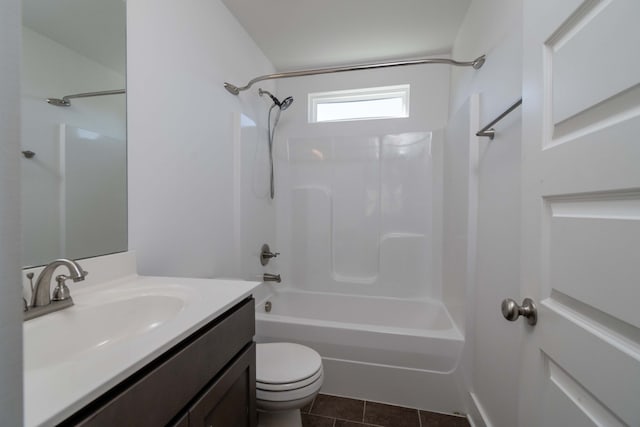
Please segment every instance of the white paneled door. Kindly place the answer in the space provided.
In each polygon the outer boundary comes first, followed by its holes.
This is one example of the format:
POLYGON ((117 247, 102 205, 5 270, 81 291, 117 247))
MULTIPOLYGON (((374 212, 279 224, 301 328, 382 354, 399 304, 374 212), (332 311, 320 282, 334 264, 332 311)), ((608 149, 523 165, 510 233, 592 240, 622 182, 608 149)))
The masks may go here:
POLYGON ((533 327, 519 320, 526 336, 520 383, 519 426, 569 427, 574 426, 640 426, 640 0, 524 0, 523 167, 523 214, 522 297, 531 297, 538 305, 538 323, 533 327))

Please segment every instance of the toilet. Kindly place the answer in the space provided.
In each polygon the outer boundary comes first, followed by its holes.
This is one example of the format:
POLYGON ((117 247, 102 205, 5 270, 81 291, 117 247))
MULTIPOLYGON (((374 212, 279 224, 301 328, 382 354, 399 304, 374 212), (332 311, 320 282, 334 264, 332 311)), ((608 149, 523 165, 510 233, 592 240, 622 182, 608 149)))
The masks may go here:
POLYGON ((319 391, 324 379, 321 357, 316 351, 308 347, 293 343, 257 343, 256 348, 256 393, 259 427, 302 427, 300 409, 312 401, 319 391))

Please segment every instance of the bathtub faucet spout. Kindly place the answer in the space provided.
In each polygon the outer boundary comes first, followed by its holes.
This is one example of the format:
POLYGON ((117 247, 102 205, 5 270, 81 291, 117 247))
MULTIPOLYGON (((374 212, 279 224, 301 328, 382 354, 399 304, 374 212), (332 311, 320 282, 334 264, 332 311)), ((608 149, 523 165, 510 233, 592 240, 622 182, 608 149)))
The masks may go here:
POLYGON ((273 274, 265 273, 263 276, 263 281, 266 282, 274 282, 281 283, 281 278, 280 274, 273 274))

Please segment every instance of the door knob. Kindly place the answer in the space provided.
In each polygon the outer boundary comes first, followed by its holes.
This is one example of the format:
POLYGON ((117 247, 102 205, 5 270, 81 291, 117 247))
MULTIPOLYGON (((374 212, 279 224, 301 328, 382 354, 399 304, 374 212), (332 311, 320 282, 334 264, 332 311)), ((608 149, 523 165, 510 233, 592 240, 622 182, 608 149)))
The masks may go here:
POLYGON ((523 316, 527 318, 527 322, 532 326, 537 323, 537 309, 535 303, 529 298, 525 298, 521 307, 513 299, 507 298, 502 301, 501 308, 503 316, 509 321, 513 321, 517 320, 519 316, 523 316))

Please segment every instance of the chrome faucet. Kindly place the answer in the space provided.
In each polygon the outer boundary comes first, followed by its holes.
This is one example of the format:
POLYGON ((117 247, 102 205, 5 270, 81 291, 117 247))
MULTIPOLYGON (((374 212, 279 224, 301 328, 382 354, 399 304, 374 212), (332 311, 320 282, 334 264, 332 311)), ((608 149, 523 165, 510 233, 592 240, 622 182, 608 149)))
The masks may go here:
POLYGON ((88 273, 75 261, 67 259, 57 259, 46 266, 42 271, 38 277, 32 292, 31 303, 25 313, 25 320, 40 316, 48 313, 66 308, 73 305, 73 301, 68 288, 64 282, 69 278, 76 282, 83 281, 88 273), (54 296, 52 301, 51 294, 51 283, 54 272, 59 266, 66 266, 69 272, 69 276, 61 275, 56 276, 57 285, 54 291, 54 296))
POLYGON ((276 274, 264 273, 263 276, 263 281, 266 282, 272 281, 274 282, 281 283, 281 278, 280 274, 276 274))

